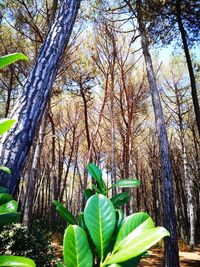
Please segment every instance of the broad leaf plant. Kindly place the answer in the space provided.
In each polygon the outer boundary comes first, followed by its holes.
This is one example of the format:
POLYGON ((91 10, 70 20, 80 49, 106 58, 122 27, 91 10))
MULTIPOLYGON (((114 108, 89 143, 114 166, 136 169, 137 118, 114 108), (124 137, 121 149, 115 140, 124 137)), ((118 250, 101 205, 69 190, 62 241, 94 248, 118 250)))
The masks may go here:
POLYGON ((125 218, 121 207, 129 201, 130 197, 126 191, 115 195, 110 200, 107 196, 110 189, 114 187, 119 187, 123 188, 139 186, 141 181, 134 179, 119 180, 108 189, 103 179, 101 170, 95 164, 91 163, 86 167, 93 180, 91 189, 86 189, 84 192, 86 203, 84 210, 77 219, 58 201, 53 202, 59 214, 69 225, 65 231, 63 243, 63 248, 64 266, 60 263, 56 266, 77 267, 90 267, 97 266, 102 267, 106 266, 119 267, 137 267, 141 258, 146 254, 147 250, 154 245, 164 237, 169 236, 169 232, 164 227, 155 227, 154 223, 150 216, 144 212, 135 213, 125 218))

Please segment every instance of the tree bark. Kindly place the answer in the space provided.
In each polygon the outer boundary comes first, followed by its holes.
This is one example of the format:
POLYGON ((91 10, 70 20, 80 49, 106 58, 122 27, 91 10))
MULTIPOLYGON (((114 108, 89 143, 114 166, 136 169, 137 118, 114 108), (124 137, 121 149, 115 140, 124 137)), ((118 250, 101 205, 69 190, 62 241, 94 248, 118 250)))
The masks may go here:
MULTIPOLYGON (((87 142, 88 150, 89 152, 90 146, 90 141, 91 143, 90 137, 89 124, 88 107, 88 101, 84 91, 84 88, 82 83, 81 80, 79 84, 80 88, 80 93, 83 100, 84 112, 84 117, 85 127, 87 142)), ((92 160, 92 154, 91 156, 90 163, 92 160)))
POLYGON ((186 189, 187 201, 187 210, 189 217, 190 229, 189 227, 190 232, 189 243, 191 249, 193 250, 195 246, 195 214, 194 199, 193 184, 193 180, 189 172, 188 160, 187 158, 185 141, 185 137, 182 112, 182 108, 181 104, 182 100, 180 95, 176 84, 175 84, 174 88, 176 99, 178 117, 178 121, 179 127, 181 148, 182 156, 181 154, 183 165, 184 181, 184 185, 186 189))
MULTIPOLYGON (((113 185, 116 181, 117 172, 116 157, 116 138, 115 119, 115 77, 117 54, 116 42, 115 37, 112 31, 108 29, 107 24, 106 27, 106 33, 108 36, 108 43, 110 40, 111 46, 112 60, 108 61, 110 72, 110 89, 109 87, 110 95, 110 111, 111 131, 111 179, 113 185)), ((115 187, 113 187, 112 190, 112 194, 115 195, 117 191, 115 187)))
POLYGON ((14 79, 14 70, 12 66, 10 66, 10 78, 9 85, 7 89, 7 96, 5 110, 5 117, 7 118, 9 113, 11 102, 11 96, 12 90, 14 79))
POLYGON ((0 180, 0 184, 7 187, 10 193, 14 193, 22 171, 31 145, 35 134, 36 129, 40 121, 45 109, 49 95, 59 67, 59 63, 70 37, 80 4, 80 0, 63 0, 62 4, 57 17, 49 30, 45 41, 42 46, 37 59, 33 68, 29 75, 24 87, 23 95, 19 98, 15 108, 11 114, 11 118, 16 120, 15 126, 3 137, 0 146, 0 163, 8 167, 12 170, 12 175, 2 174, 0 180))
MULTIPOLYGON (((116 139, 115 126, 115 122, 114 105, 114 77, 112 77, 112 79, 111 83, 112 83, 110 95, 110 111, 111 129, 111 179, 113 185, 116 181, 116 139)), ((116 188, 112 188, 112 193, 113 195, 116 194, 116 188)))
POLYGON ((162 170, 163 185, 164 219, 164 226, 169 230, 170 234, 170 238, 165 238, 165 252, 164 267, 178 267, 179 265, 178 246, 176 230, 176 220, 174 202, 173 189, 172 176, 172 172, 169 147, 166 129, 162 107, 156 79, 151 57, 149 50, 148 40, 145 25, 143 20, 141 0, 137 0, 136 3, 137 16, 141 38, 141 42, 146 65, 146 69, 150 88, 152 99, 155 116, 156 124, 158 135, 160 147, 160 151, 162 170))
POLYGON ((185 55, 188 69, 189 73, 191 88, 192 97, 196 119, 197 126, 199 134, 200 137, 200 108, 198 100, 197 90, 194 72, 193 69, 192 63, 188 46, 186 34, 182 20, 181 15, 181 0, 176 0, 176 14, 179 30, 181 34, 182 41, 185 55))
POLYGON ((45 134, 45 130, 46 122, 45 124, 46 118, 46 111, 43 116, 38 135, 38 138, 33 157, 32 161, 32 165, 28 182, 27 186, 27 190, 25 203, 23 215, 23 221, 24 225, 28 226, 32 215, 34 200, 35 191, 36 179, 38 171, 38 165, 41 154, 43 143, 45 134))

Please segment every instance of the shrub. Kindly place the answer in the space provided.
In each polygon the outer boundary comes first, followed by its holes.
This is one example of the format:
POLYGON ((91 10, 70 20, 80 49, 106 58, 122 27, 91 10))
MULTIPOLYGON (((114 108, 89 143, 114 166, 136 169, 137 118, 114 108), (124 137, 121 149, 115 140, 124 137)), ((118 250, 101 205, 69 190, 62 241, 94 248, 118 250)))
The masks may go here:
MULTIPOLYGON (((139 186, 140 181, 133 179, 119 180, 108 189, 102 178, 102 173, 95 164, 91 163, 88 166, 88 170, 96 184, 93 184, 91 189, 85 189, 85 197, 87 201, 83 212, 81 212, 78 218, 74 218, 72 214, 58 201, 54 201, 57 210, 62 217, 64 219, 70 223, 65 232, 63 244, 64 246, 63 251, 64 261, 67 267, 89 267, 96 266, 100 267, 109 266, 115 267, 120 266, 127 267, 129 266, 134 267, 138 266, 141 258, 145 255, 147 250, 157 243, 162 237, 169 236, 169 232, 164 227, 156 227, 148 214, 144 212, 139 212, 131 215, 125 218, 123 212, 119 207, 125 204, 129 201, 129 196, 127 192, 123 192, 116 195, 110 199, 107 196, 109 190, 113 187, 128 187, 139 186)), ((60 262, 57 266, 61 267, 63 266, 60 262)))
POLYGON ((8 255, 25 256, 35 261, 37 267, 48 267, 52 266, 54 260, 54 256, 53 249, 51 245, 51 233, 48 228, 46 222, 42 221, 38 219, 35 219, 32 224, 30 228, 25 227, 20 224, 11 224, 4 226, 0 234, 0 255, 8 255))

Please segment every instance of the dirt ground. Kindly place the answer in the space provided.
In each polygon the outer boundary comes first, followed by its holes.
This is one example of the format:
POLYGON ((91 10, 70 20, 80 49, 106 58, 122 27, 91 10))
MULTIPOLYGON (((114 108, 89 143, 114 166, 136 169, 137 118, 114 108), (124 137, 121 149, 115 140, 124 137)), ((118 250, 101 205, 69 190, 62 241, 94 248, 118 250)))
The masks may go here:
MULTIPOLYGON (((182 250, 179 252, 180 258, 180 266, 183 267, 200 267, 200 244, 195 251, 191 252, 189 250, 187 247, 182 250)), ((149 252, 149 256, 143 259, 140 264, 139 266, 142 267, 162 267, 163 255, 162 250, 160 249, 154 249, 150 251, 149 252)), ((52 244, 55 250, 55 252, 58 257, 62 257, 62 246, 56 242, 52 244)))
MULTIPOLYGON (((180 266, 183 267, 200 267, 200 248, 198 248, 193 252, 188 252, 186 248, 186 251, 181 251, 179 252, 180 258, 180 266)), ((149 257, 142 260, 139 266, 142 267, 150 267, 148 266, 155 267, 162 267, 163 255, 162 251, 158 249, 155 249, 149 252, 149 257)))

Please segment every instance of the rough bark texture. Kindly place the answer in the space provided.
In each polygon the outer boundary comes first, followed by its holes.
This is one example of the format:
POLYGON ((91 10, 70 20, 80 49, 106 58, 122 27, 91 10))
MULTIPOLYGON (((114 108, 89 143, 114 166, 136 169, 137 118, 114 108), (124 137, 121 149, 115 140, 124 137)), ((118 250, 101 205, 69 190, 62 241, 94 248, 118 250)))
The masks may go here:
POLYGON ((142 47, 145 60, 148 79, 151 93, 155 116, 156 124, 160 146, 161 166, 162 164, 163 191, 164 215, 164 226, 169 230, 170 234, 170 238, 165 238, 165 258, 164 267, 178 267, 179 265, 178 246, 176 230, 176 222, 173 191, 172 172, 168 140, 167 135, 161 103, 158 88, 154 71, 151 57, 148 46, 148 40, 145 27, 143 20, 142 13, 142 8, 141 1, 137 0, 136 3, 137 15, 139 26, 139 31, 140 31, 142 47))
POLYGON ((196 119, 197 126, 199 134, 200 136, 200 108, 198 100, 196 83, 192 63, 188 46, 187 42, 186 31, 185 31, 181 16, 181 0, 176 0, 176 13, 178 25, 181 35, 183 46, 187 64, 188 69, 189 73, 191 88, 192 97, 196 119))
POLYGON ((34 66, 25 84, 23 94, 19 99, 10 117, 17 120, 16 124, 7 135, 5 135, 0 145, 0 163, 12 169, 12 175, 10 176, 2 173, 0 180, 0 184, 7 187, 10 193, 13 193, 19 180, 26 158, 34 137, 36 128, 40 121, 41 117, 44 112, 51 89, 59 67, 59 62, 70 37, 71 33, 77 14, 80 3, 80 0, 64 0, 56 18, 49 30, 45 41, 42 46, 34 66))

